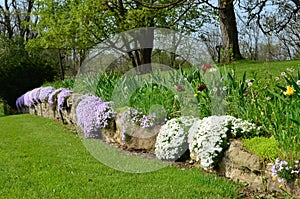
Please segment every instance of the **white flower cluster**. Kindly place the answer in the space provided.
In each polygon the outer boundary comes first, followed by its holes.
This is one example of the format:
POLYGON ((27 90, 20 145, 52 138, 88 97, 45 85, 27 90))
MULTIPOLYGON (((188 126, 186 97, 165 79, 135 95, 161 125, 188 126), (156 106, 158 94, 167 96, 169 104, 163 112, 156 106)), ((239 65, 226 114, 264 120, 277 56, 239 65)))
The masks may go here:
POLYGON ((249 131, 256 129, 255 125, 237 118, 230 116, 209 116, 211 117, 206 117, 201 120, 196 121, 190 129, 188 139, 189 147, 191 155, 195 157, 196 161, 200 161, 200 163, 204 169, 211 169, 218 160, 219 156, 228 145, 227 140, 228 136, 235 136, 240 135, 249 131))
POLYGON ((211 169, 214 165, 224 150, 224 149, 228 147, 228 137, 240 136, 244 133, 258 129, 255 126, 255 125, 237 118, 230 116, 209 116, 211 117, 206 117, 201 120, 193 117, 182 117, 169 120, 166 124, 162 126, 156 140, 155 151, 157 158, 167 160, 176 160, 189 148, 191 155, 198 161, 204 169, 211 169))
POLYGON ((193 117, 183 116, 184 117, 176 118, 167 121, 167 123, 162 126, 156 140, 155 149, 155 153, 157 158, 165 160, 169 160, 174 161, 184 154, 184 153, 188 148, 188 141, 187 143, 188 132, 190 128, 197 119, 193 117))
POLYGON ((235 137, 239 137, 246 133, 255 131, 259 131, 260 129, 260 127, 258 127, 254 124, 247 121, 245 121, 239 118, 237 118, 230 116, 223 116, 228 118, 226 119, 227 123, 227 126, 229 126, 230 134, 235 137))

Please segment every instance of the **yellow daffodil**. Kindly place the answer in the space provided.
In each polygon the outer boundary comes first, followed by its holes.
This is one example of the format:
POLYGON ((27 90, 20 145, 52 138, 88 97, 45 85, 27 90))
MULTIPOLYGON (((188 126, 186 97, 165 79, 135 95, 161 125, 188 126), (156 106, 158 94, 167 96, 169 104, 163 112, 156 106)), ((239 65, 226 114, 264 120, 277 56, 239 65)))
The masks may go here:
POLYGON ((284 95, 289 95, 289 96, 294 94, 295 92, 294 88, 290 86, 287 86, 287 89, 284 93, 284 95))

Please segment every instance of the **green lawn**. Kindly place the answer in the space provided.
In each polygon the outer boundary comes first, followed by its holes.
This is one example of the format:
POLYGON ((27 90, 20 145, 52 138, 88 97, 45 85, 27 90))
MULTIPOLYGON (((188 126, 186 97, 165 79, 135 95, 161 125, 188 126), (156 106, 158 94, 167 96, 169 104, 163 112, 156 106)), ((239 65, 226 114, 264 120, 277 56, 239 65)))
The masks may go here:
POLYGON ((256 72, 257 78, 263 79, 269 77, 269 75, 272 75, 273 77, 278 76, 280 76, 280 73, 287 70, 287 68, 293 68, 297 70, 300 65, 300 60, 280 61, 266 62, 262 62, 247 60, 239 60, 241 61, 237 61, 230 64, 218 64, 221 70, 227 69, 225 70, 230 70, 235 69, 239 77, 241 77, 242 76, 244 72, 246 72, 248 77, 253 77, 256 72))
POLYGON ((237 198, 240 186, 228 180, 208 174, 203 173, 198 169, 183 170, 169 166, 154 172, 143 173, 139 174, 126 173, 112 169, 102 164, 91 156, 82 143, 77 135, 67 130, 66 127, 59 124, 54 121, 36 116, 28 115, 15 115, 11 116, 0 117, 0 198, 214 198, 237 198))

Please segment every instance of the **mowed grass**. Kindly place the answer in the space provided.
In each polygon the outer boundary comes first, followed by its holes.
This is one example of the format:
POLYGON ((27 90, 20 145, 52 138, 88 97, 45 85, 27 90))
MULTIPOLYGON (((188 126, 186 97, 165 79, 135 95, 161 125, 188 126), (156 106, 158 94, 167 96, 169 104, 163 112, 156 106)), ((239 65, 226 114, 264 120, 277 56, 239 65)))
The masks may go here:
POLYGON ((247 77, 251 78, 255 77, 259 79, 264 79, 272 77, 280 76, 281 72, 286 71, 287 71, 287 68, 292 68, 296 70, 299 69, 300 65, 300 60, 281 61, 263 62, 254 61, 248 60, 241 60, 228 64, 218 64, 219 67, 221 71, 225 71, 224 70, 228 72, 234 70, 239 78, 241 78, 246 71, 247 77))
POLYGON ((31 115, 16 115, 0 117, 0 198, 214 198, 238 198, 238 190, 240 186, 228 180, 216 176, 212 174, 206 174, 197 169, 182 170, 174 167, 169 166, 154 172, 135 174, 118 171, 105 166, 91 156, 75 133, 70 132, 65 126, 61 125, 54 121, 40 117, 31 115))

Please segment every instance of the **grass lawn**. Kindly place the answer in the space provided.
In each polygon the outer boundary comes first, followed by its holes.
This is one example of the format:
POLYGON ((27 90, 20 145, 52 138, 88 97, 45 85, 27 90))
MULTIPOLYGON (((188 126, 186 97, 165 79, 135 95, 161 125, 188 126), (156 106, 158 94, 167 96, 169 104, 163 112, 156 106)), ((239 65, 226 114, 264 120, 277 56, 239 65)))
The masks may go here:
POLYGON ((253 77, 256 72, 256 77, 260 79, 264 79, 270 76, 270 75, 274 77, 276 76, 280 76, 280 73, 284 71, 288 68, 293 68, 297 70, 298 66, 300 66, 300 60, 280 61, 266 62, 262 62, 247 60, 240 60, 230 64, 222 65, 223 64, 218 64, 221 70, 230 70, 235 69, 238 76, 239 77, 241 77, 245 71, 247 73, 247 77, 253 77))
POLYGON ((206 174, 197 169, 183 170, 170 166, 154 172, 136 174, 126 173, 112 169, 102 164, 91 156, 82 143, 77 135, 69 131, 66 127, 59 124, 52 120, 30 115, 16 115, 10 116, 0 117, 0 198, 214 198, 238 198, 238 190, 240 186, 228 180, 212 175, 206 174))

